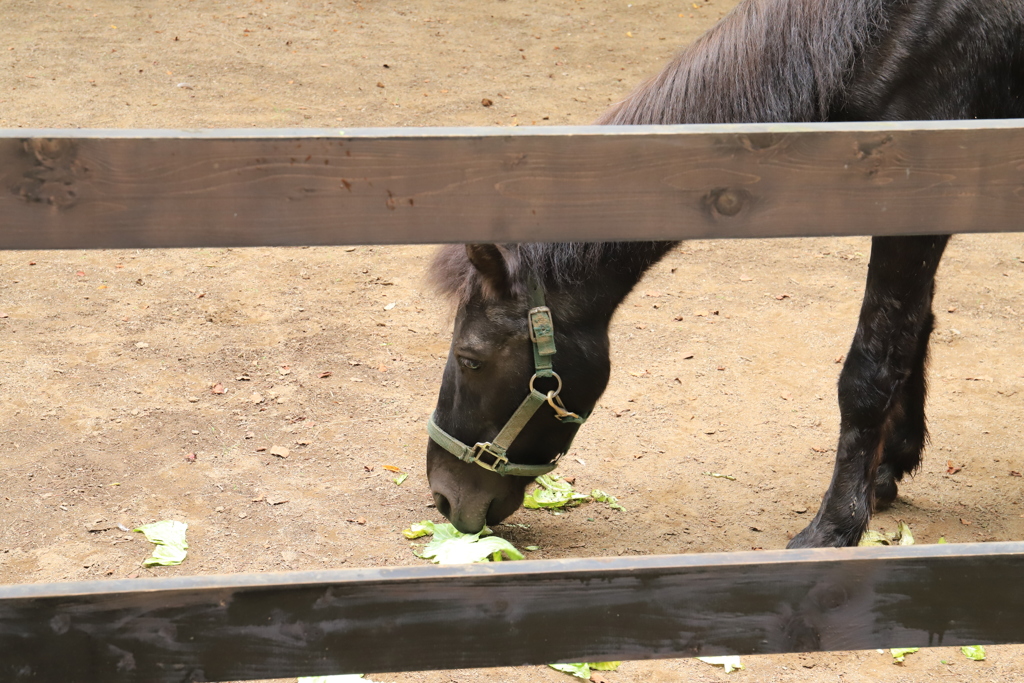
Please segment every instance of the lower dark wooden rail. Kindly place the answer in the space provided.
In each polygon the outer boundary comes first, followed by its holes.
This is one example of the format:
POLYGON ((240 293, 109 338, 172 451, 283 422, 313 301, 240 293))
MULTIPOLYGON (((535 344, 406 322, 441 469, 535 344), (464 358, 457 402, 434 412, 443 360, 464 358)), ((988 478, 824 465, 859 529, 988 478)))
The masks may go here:
POLYGON ((443 567, 434 566, 0 586, 0 681, 109 682, 217 681, 324 674, 382 672, 606 660, 1024 642, 1024 543, 994 543, 513 562, 443 567))

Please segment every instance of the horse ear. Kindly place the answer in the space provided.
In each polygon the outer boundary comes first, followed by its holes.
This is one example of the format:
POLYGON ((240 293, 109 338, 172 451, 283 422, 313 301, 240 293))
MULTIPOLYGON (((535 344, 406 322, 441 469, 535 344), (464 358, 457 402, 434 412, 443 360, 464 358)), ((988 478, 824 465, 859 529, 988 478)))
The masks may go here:
POLYGON ((494 244, 467 244, 465 249, 469 260, 481 276, 488 294, 499 296, 506 296, 509 292, 509 279, 508 266, 500 249, 494 244))

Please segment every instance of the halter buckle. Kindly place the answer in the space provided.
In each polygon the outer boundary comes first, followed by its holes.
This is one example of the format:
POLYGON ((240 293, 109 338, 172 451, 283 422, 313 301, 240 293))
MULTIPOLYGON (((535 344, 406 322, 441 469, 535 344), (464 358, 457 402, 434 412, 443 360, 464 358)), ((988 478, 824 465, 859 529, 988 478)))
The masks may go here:
POLYGON ((546 306, 538 306, 530 309, 528 313, 530 332, 530 338, 535 347, 536 353, 540 356, 549 356, 555 354, 556 350, 555 346, 552 315, 550 309, 546 306))
POLYGON ((500 468, 509 462, 504 450, 490 442, 477 443, 473 448, 471 454, 471 461, 488 470, 497 472, 500 468), (489 462, 484 458, 490 458, 489 462))

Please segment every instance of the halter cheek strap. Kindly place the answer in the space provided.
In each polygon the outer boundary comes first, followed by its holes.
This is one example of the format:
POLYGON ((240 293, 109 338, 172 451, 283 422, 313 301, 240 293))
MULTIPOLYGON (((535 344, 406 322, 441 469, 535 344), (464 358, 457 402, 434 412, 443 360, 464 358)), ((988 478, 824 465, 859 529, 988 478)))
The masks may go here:
POLYGON ((508 475, 536 477, 554 470, 564 453, 559 454, 550 464, 528 465, 509 462, 506 454, 515 439, 540 407, 545 403, 552 407, 555 418, 564 423, 584 424, 586 417, 566 410, 559 396, 562 388, 562 380, 552 369, 552 357, 556 352, 551 311, 545 304, 543 290, 536 278, 531 276, 529 282, 530 309, 528 316, 535 371, 529 382, 529 393, 492 441, 477 443, 474 447, 469 447, 440 428, 432 414, 427 425, 428 434, 433 441, 460 460, 475 464, 504 476, 508 475), (557 380, 557 388, 545 394, 535 389, 534 382, 537 377, 550 377, 557 380))

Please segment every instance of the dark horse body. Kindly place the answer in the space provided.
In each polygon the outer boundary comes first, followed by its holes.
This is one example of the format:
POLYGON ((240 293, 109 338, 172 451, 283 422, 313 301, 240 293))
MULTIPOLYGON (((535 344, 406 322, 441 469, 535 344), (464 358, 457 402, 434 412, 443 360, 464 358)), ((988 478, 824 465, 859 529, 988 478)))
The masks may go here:
MULTIPOLYGON (((655 77, 598 119, 610 125, 756 122, 903 120, 1024 117, 1024 0, 747 0, 655 77)), ((454 335, 434 418, 439 427, 468 445, 493 439, 520 403, 534 369, 527 320, 527 291, 531 278, 543 286, 553 316, 557 349, 553 367, 565 382, 561 395, 567 409, 589 415, 609 377, 608 328, 612 313, 648 269, 674 246, 666 242, 596 243, 450 246, 441 250, 433 270, 441 289, 459 301, 454 335)), ((925 367, 933 317, 931 310, 935 274, 948 236, 874 237, 860 321, 839 380, 841 423, 834 474, 816 518, 790 543, 791 547, 856 545, 873 511, 894 501, 899 480, 918 466, 925 441, 925 367)), ((438 509, 463 531, 472 532, 503 519, 519 507, 529 476, 505 476, 457 459, 432 440, 428 447, 428 474, 438 509)), ((542 406, 506 450, 510 463, 547 464, 567 449, 579 425, 552 420, 552 410, 542 406)))

